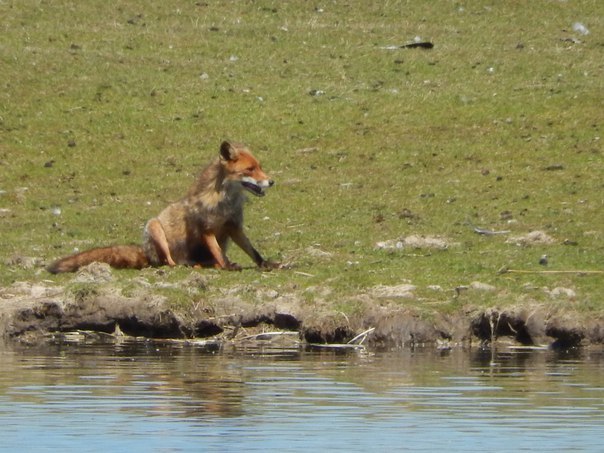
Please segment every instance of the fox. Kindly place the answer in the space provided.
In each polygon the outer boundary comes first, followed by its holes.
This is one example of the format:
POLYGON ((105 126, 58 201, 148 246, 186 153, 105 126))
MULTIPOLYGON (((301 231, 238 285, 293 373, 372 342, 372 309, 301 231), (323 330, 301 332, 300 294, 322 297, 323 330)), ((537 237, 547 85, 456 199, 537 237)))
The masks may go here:
POLYGON ((242 270, 241 266, 229 260, 226 253, 230 240, 239 246, 254 262, 259 268, 270 269, 279 266, 275 263, 265 260, 253 245, 243 230, 243 206, 246 199, 245 192, 263 198, 266 189, 273 186, 274 182, 263 170, 259 161, 244 144, 225 141, 220 146, 219 155, 204 168, 183 198, 169 205, 155 217, 150 219, 144 227, 142 245, 119 245, 92 249, 56 260, 46 268, 51 273, 75 272, 83 266, 96 262, 104 262, 117 269, 140 269, 148 267, 173 266, 181 265, 229 270, 242 270))

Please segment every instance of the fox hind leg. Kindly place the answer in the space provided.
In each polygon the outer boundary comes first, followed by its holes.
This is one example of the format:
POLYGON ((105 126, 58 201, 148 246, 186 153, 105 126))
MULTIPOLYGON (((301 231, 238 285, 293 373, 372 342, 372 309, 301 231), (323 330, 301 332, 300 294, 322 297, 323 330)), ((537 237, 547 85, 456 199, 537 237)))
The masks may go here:
POLYGON ((177 266, 173 259, 170 252, 169 246, 164 229, 157 217, 149 221, 146 226, 146 231, 150 240, 156 251, 161 262, 171 266, 177 266))

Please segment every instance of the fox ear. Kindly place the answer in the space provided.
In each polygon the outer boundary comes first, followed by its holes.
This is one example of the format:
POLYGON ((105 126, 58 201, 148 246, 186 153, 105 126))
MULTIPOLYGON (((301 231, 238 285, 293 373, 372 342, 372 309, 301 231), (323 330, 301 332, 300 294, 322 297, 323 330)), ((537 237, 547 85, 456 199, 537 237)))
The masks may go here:
POLYGON ((233 161, 237 160, 239 153, 238 149, 234 146, 228 141, 225 141, 221 144, 220 151, 221 158, 227 161, 233 161))

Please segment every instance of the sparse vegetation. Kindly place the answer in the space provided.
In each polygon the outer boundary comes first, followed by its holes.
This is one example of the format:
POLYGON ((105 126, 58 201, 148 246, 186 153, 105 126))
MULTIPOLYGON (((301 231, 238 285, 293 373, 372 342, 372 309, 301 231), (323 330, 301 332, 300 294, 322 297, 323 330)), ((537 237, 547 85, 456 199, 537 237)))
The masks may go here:
MULTIPOLYGON (((357 297, 380 285, 394 286, 406 283, 416 286, 410 297, 394 297, 389 302, 426 312, 460 310, 468 306, 502 306, 528 301, 567 305, 576 311, 603 312, 603 275, 499 273, 502 268, 540 270, 539 258, 547 253, 551 270, 604 270, 604 159, 602 148, 604 57, 604 3, 595 0, 512 2, 370 2, 362 1, 288 2, 268 1, 136 2, 0 1, 2 40, 0 44, 0 148, 1 286, 18 281, 47 280, 66 285, 73 275, 49 276, 41 265, 75 250, 103 245, 138 242, 145 221, 185 193, 200 167, 216 155, 220 142, 227 137, 248 144, 277 183, 265 198, 251 200, 246 212, 249 236, 266 257, 291 264, 290 270, 261 273, 233 246, 230 258, 249 268, 240 273, 194 270, 208 276, 202 292, 173 288, 175 304, 221 298, 230 288, 242 298, 261 303, 263 295, 293 294, 310 304, 327 303, 344 312, 358 310, 357 297), (442 238, 446 247, 395 246, 411 235, 442 238), (505 240, 543 230, 554 242, 517 245, 505 240), (397 48, 418 38, 435 43, 432 50, 397 48), (501 232, 509 229, 510 234, 478 235, 473 226, 501 232), (471 288, 472 281, 492 285, 493 291, 471 288), (586 35, 572 29, 577 21, 592 32, 586 35), (557 287, 572 289, 575 297, 553 291, 557 287), (383 241, 395 241, 391 249, 376 246, 383 241)), ((193 271, 185 267, 142 273, 152 284, 183 282, 193 271)), ((111 283, 134 292, 141 272, 115 271, 111 283)), ((172 289, 165 284, 161 291, 169 300, 172 289)))

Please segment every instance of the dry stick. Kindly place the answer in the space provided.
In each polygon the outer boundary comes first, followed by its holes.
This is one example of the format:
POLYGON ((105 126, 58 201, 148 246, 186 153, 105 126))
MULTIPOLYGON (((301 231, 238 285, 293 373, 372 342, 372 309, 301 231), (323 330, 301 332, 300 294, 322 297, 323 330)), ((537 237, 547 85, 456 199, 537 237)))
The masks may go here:
POLYGON ((273 332, 265 332, 246 336, 239 339, 238 340, 240 341, 254 339, 265 336, 267 337, 274 336, 278 336, 299 335, 299 333, 298 332, 288 331, 275 331, 273 332))
POLYGON ((361 350, 365 350, 365 346, 361 344, 348 344, 350 343, 342 344, 338 343, 332 344, 310 343, 310 347, 311 346, 315 348, 336 349, 348 349, 361 350))
POLYGON ((511 273, 534 274, 585 274, 604 275, 604 271, 600 270, 549 270, 535 271, 531 270, 504 269, 501 273, 511 273))
POLYGON ((349 341, 347 344, 354 344, 358 341, 357 340, 361 339, 362 340, 357 343, 360 345, 364 342, 367 336, 375 330, 375 328, 371 328, 359 334, 349 341))
POLYGON ((372 333, 376 328, 370 328, 354 337, 354 338, 345 344, 335 343, 337 344, 327 344, 311 343, 310 345, 317 348, 336 349, 347 349, 364 350, 366 349, 363 343, 366 339, 368 335, 372 333))
POLYGON ((315 277, 313 276, 315 275, 311 274, 304 272, 298 271, 294 271, 294 273, 302 276, 309 277, 315 277))

